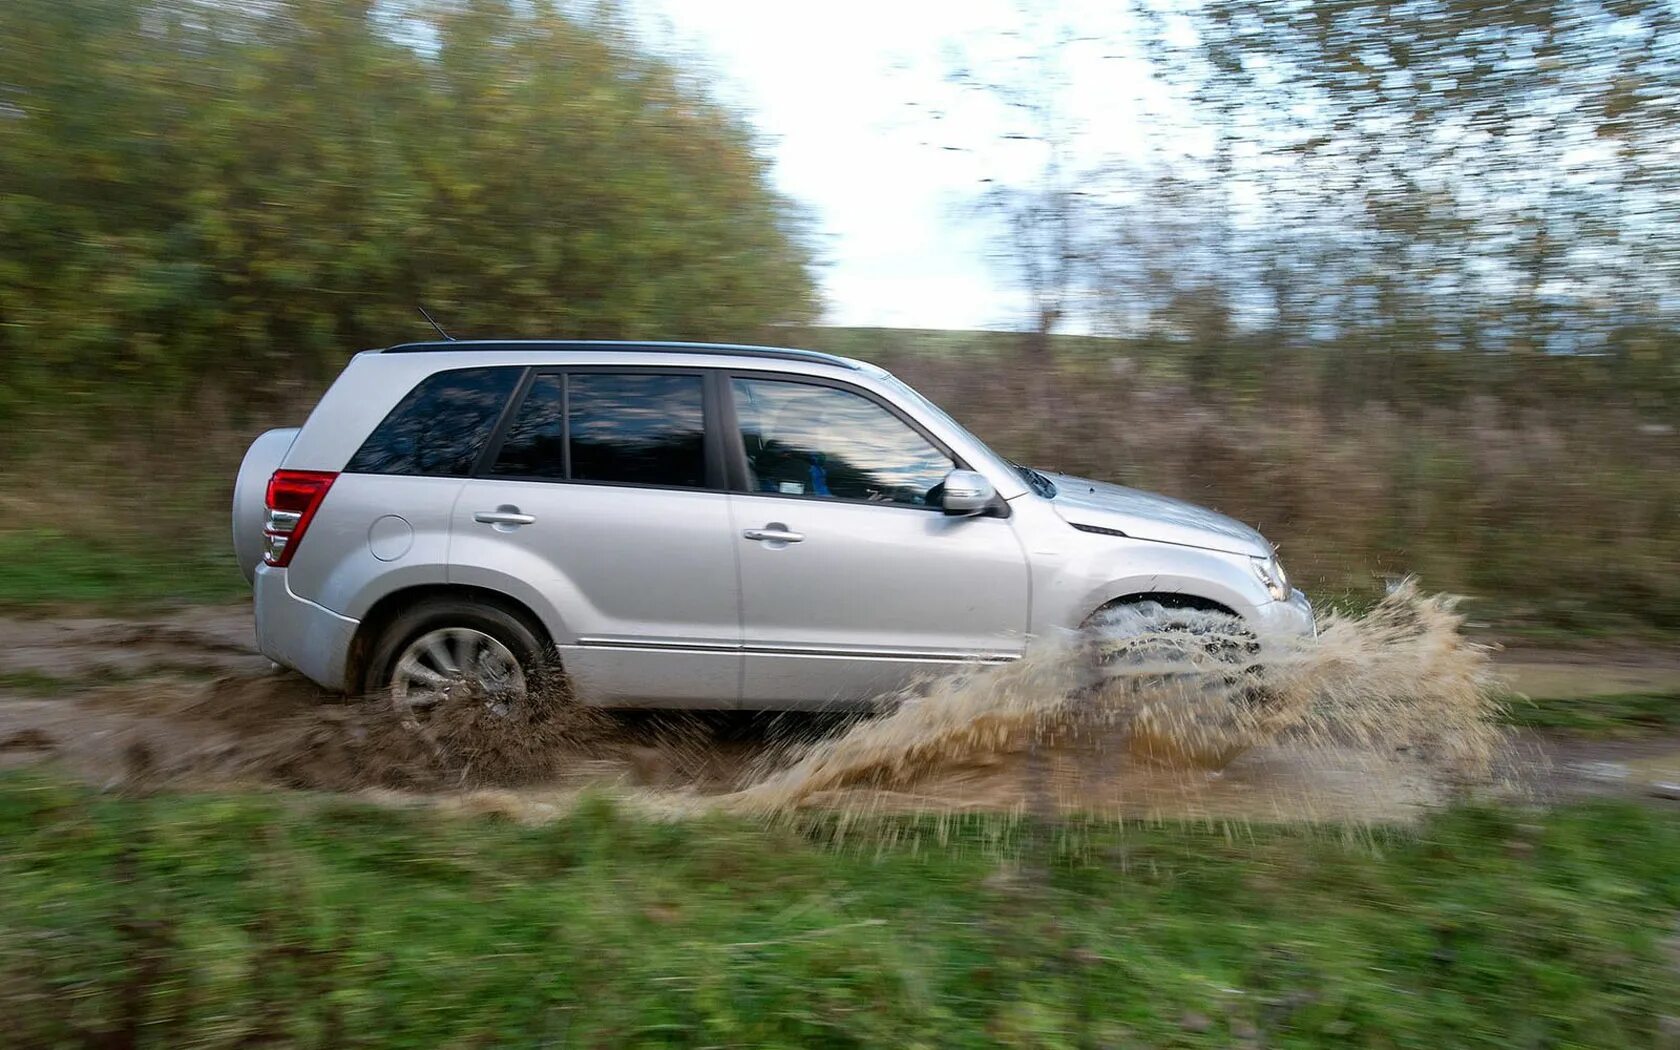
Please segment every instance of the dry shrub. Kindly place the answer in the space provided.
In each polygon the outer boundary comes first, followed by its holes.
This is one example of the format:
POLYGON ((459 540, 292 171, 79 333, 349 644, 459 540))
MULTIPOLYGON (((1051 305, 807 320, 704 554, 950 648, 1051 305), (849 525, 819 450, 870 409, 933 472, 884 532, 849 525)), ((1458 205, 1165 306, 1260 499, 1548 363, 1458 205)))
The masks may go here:
POLYGON ((1416 574, 1431 588, 1467 595, 1475 617, 1567 627, 1680 627, 1680 434, 1647 424, 1631 404, 1582 398, 1525 405, 1489 396, 1465 396, 1452 403, 1337 402, 1324 391, 1280 388, 1256 394, 1203 392, 1138 366, 1128 358, 1064 357, 1052 369, 1033 368, 1012 358, 907 356, 883 362, 1010 458, 1039 467, 1152 490, 1208 505, 1258 526, 1279 546, 1298 583, 1316 597, 1381 596, 1384 579, 1416 574))
MULTIPOLYGON (((1506 624, 1605 629, 1680 629, 1680 428, 1664 428, 1613 386, 1543 384, 1546 362, 1533 363, 1505 384, 1464 390, 1453 399, 1403 392, 1387 400, 1360 400, 1291 359, 1231 376, 1231 389, 1195 390, 1154 359, 1069 353, 1045 368, 1006 354, 870 353, 936 401, 1002 453, 1020 462, 1180 496, 1254 523, 1279 545, 1296 579, 1317 598, 1356 595, 1362 604, 1382 594, 1384 578, 1416 574, 1431 588, 1470 596, 1473 616, 1506 624)), ((34 435, 35 452, 0 463, 0 510, 13 528, 86 531, 89 542, 119 544, 167 564, 183 564, 226 549, 226 507, 238 462, 249 440, 265 426, 301 423, 316 393, 301 387, 288 393, 288 406, 252 414, 209 392, 178 410, 103 422, 101 431, 34 435)))

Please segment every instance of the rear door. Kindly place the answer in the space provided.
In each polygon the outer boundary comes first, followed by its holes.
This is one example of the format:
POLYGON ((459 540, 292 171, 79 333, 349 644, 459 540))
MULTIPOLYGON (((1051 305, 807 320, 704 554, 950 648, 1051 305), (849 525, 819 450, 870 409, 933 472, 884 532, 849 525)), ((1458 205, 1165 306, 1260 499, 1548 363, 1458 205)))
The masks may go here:
MULTIPOLYGON (((287 585, 293 593, 349 617, 362 618, 374 599, 398 587, 445 583, 452 511, 462 488, 484 452, 498 422, 527 371, 521 366, 453 368, 426 376, 404 395, 349 459, 322 502, 287 572, 287 585)), ((319 408, 307 428, 331 428, 335 417, 319 408)), ((289 468, 318 467, 315 461, 298 462, 295 444, 286 464, 289 468)))
POLYGON ((567 675, 584 701, 612 705, 734 706, 739 696, 740 634, 737 573, 721 450, 705 424, 715 405, 717 381, 699 370, 620 367, 571 368, 534 371, 479 475, 468 481, 455 506, 451 532, 451 581, 492 586, 512 577, 535 589, 564 625, 556 640, 567 675))
POLYGON ((728 390, 737 477, 730 510, 740 562, 744 661, 742 703, 754 707, 847 705, 897 687, 918 673, 945 670, 965 661, 1014 658, 1023 650, 1029 610, 1028 571, 1023 547, 1006 517, 947 517, 939 507, 937 487, 959 462, 953 455, 886 402, 856 387, 800 377, 754 373, 731 376, 728 390))

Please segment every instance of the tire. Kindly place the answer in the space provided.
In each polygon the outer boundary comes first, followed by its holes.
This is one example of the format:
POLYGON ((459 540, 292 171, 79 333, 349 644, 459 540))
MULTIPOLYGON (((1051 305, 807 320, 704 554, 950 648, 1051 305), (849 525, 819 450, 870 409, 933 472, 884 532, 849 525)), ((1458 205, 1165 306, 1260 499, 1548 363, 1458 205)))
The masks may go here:
POLYGON ((1106 607, 1089 618, 1083 628, 1097 704, 1127 720, 1129 750, 1145 760, 1170 765, 1220 770, 1253 745, 1253 707, 1262 700, 1253 663, 1258 646, 1241 618, 1225 611, 1152 599, 1106 607))
POLYGON ((418 686, 441 690, 442 694, 466 681, 485 690, 488 705, 521 702, 531 691, 544 685, 550 666, 546 646, 537 629, 523 617, 495 604, 468 598, 434 598, 422 600, 398 615, 383 629, 369 661, 363 687, 369 695, 389 694, 396 705, 407 710, 422 705, 409 700, 409 692, 418 686), (448 684, 420 683, 413 673, 414 667, 451 680, 448 684), (409 656, 418 658, 401 676, 398 671, 409 656), (456 667, 457 674, 449 674, 450 664, 466 664, 466 670, 456 667), (458 659, 463 653, 470 654, 465 661, 458 659), (448 657, 432 656, 440 651, 448 657))
POLYGON ((1155 599, 1105 606, 1088 618, 1082 628, 1099 664, 1124 656, 1137 663, 1149 658, 1184 659, 1204 657, 1240 668, 1258 651, 1257 642, 1241 618, 1227 611, 1199 605, 1170 603, 1155 599), (1163 635, 1159 644, 1151 644, 1152 636, 1163 635))

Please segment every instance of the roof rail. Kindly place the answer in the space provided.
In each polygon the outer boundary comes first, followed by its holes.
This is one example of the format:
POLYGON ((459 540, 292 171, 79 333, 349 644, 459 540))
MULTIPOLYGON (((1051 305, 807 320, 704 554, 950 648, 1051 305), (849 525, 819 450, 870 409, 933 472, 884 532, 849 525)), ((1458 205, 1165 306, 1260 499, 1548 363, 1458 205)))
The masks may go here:
POLYGON ((860 362, 840 356, 817 351, 751 345, 599 340, 458 340, 403 343, 386 348, 380 353, 410 353, 478 351, 610 351, 758 357, 826 364, 856 370, 862 367, 860 362))

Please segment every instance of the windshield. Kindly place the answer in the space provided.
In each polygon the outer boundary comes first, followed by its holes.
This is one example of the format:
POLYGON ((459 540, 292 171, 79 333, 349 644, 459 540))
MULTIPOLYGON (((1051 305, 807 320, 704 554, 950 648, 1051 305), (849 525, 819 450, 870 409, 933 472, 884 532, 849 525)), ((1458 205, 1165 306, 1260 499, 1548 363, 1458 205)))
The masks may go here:
POLYGON ((980 447, 985 449, 1014 471, 1035 494, 1045 498, 1053 498, 1057 491, 1054 484, 1040 472, 997 455, 982 441, 954 419, 940 407, 891 373, 881 370, 878 376, 896 391, 915 402, 922 411, 938 419, 945 425, 960 433, 980 447))

